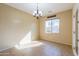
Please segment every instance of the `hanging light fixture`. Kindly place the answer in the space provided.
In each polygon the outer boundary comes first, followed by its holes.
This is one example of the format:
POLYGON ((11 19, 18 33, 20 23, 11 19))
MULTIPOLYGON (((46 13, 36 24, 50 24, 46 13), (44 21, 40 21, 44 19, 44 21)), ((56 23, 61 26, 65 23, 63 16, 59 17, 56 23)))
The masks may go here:
POLYGON ((36 11, 33 12, 33 16, 37 18, 37 19, 42 16, 42 11, 40 11, 38 7, 38 2, 37 5, 36 11))

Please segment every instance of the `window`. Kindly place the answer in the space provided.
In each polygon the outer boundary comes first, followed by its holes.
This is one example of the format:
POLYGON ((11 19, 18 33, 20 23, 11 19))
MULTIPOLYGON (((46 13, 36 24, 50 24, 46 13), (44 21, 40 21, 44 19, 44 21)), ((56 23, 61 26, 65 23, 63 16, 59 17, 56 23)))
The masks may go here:
POLYGON ((50 18, 49 20, 45 21, 45 32, 48 33, 59 33, 59 22, 60 22, 58 18, 50 18))

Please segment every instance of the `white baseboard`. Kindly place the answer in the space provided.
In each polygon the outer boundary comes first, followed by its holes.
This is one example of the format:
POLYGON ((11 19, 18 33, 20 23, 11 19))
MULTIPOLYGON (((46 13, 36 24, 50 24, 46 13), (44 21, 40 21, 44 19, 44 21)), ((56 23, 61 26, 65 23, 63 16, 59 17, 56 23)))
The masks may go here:
POLYGON ((72 48, 73 50, 73 54, 76 56, 78 56, 74 48, 72 48))
POLYGON ((0 52, 11 48, 13 47, 7 47, 9 48, 1 49, 0 48, 0 52))
MULTIPOLYGON (((63 43, 54 41, 48 40, 45 41, 53 42, 61 44, 69 45, 72 46, 72 44, 63 43)), ((41 39, 44 40, 46 39, 41 39)))

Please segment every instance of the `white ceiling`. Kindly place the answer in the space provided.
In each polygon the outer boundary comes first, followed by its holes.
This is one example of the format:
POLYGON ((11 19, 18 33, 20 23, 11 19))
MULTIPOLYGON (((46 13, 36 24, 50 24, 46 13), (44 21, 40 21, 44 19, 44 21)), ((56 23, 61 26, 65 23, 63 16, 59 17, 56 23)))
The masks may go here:
MULTIPOLYGON (((72 9, 72 8, 74 4, 72 3, 39 3, 38 5, 39 11, 40 9, 43 13, 43 16, 53 15, 53 14, 64 11, 71 9, 72 9)), ((33 14, 33 11, 35 11, 37 6, 37 4, 35 3, 6 3, 6 4, 15 8, 23 11, 28 13, 33 14)))

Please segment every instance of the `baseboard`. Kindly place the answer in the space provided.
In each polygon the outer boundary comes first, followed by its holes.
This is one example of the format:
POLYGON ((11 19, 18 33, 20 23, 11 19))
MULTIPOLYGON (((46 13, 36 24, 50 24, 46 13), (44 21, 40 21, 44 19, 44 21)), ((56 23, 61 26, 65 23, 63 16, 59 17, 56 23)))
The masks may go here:
POLYGON ((76 56, 78 56, 74 48, 73 49, 73 54, 76 56))
POLYGON ((7 47, 9 48, 1 49, 0 48, 0 52, 11 48, 13 47, 7 47))
POLYGON ((67 45, 72 46, 72 44, 61 43, 59 42, 49 40, 41 39, 42 40, 43 40, 56 43, 67 45))

